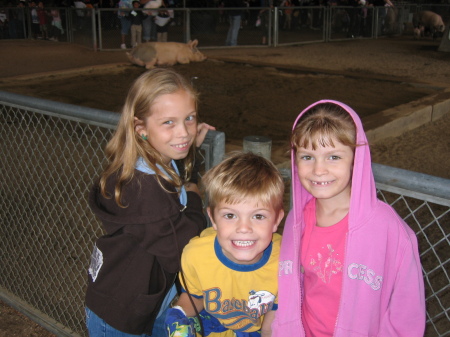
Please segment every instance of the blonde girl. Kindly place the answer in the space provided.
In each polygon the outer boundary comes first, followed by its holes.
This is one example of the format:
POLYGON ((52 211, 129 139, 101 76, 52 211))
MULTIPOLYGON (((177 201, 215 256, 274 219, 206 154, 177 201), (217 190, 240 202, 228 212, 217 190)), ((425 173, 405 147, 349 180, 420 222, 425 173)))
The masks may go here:
POLYGON ((197 102, 198 94, 186 79, 171 69, 155 69, 140 76, 132 85, 128 93, 117 128, 105 151, 108 163, 89 195, 89 204, 94 213, 102 222, 106 234, 96 240, 89 269, 86 303, 87 325, 90 336, 164 336, 164 312, 176 294, 174 282, 180 267, 180 255, 184 246, 205 227, 206 223, 202 210, 202 203, 195 180, 191 178, 192 173, 195 148, 201 144, 208 130, 215 129, 207 124, 198 124, 197 102))

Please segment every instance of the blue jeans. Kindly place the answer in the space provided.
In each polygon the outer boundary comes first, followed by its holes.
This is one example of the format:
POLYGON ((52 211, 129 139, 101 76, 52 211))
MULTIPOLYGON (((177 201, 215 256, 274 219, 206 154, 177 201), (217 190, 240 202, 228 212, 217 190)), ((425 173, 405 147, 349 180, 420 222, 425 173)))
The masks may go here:
POLYGON ((166 333, 164 321, 166 316, 165 312, 158 317, 155 322, 153 328, 151 335, 141 334, 143 335, 135 335, 122 332, 116 329, 109 325, 88 308, 86 306, 86 323, 90 337, 134 337, 138 336, 143 337, 161 337, 166 336, 167 332, 166 333))
POLYGON ((237 15, 233 16, 229 16, 230 24, 227 36, 226 43, 227 46, 236 46, 237 44, 238 33, 239 33, 241 22, 241 15, 237 15))
POLYGON ((144 42, 147 42, 152 40, 155 41, 157 40, 156 25, 154 21, 154 17, 150 15, 148 15, 142 22, 142 26, 143 38, 144 42))
POLYGON ((131 21, 124 17, 120 16, 119 18, 121 23, 121 34, 124 35, 128 35, 130 31, 131 25, 131 21))

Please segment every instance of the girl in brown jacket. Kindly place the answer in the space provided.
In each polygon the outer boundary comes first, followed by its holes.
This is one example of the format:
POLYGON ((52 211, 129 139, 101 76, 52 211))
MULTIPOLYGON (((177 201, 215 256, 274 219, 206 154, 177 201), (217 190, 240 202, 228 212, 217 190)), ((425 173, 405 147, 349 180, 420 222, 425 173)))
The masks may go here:
POLYGON ((202 203, 196 183, 190 182, 196 145, 200 146, 208 130, 215 128, 203 123, 198 125, 197 94, 188 81, 171 69, 155 69, 141 75, 133 84, 129 92, 116 131, 105 150, 108 163, 99 180, 90 193, 89 204, 96 216, 102 221, 106 234, 98 239, 94 247, 89 270, 86 300, 87 326, 90 336, 163 336, 164 312, 176 294, 174 282, 180 267, 180 257, 183 247, 207 225, 202 210, 202 203))

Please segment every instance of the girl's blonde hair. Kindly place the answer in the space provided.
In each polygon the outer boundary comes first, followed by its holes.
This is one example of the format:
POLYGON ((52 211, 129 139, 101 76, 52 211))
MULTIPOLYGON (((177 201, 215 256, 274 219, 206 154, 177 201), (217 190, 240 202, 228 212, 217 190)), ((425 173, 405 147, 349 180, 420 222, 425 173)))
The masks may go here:
POLYGON ((171 165, 164 164, 160 154, 148 141, 143 139, 135 130, 135 117, 144 123, 151 114, 154 101, 160 96, 174 93, 180 90, 184 90, 191 95, 197 110, 198 104, 198 93, 184 77, 170 69, 158 68, 146 72, 136 79, 129 90, 116 131, 106 147, 105 152, 108 163, 100 178, 100 189, 103 197, 109 197, 106 192, 106 181, 113 173, 118 175, 114 193, 115 202, 120 206, 124 207, 121 203, 121 194, 123 185, 130 181, 134 175, 135 165, 138 157, 142 157, 150 168, 156 172, 158 181, 162 178, 177 188, 181 187, 184 181, 189 180, 195 151, 195 140, 188 155, 184 160, 184 176, 180 178, 171 165), (168 176, 162 173, 157 164, 167 172, 168 176))
POLYGON ((222 201, 232 204, 238 203, 248 198, 256 199, 263 205, 271 205, 277 213, 283 209, 284 183, 280 173, 274 164, 270 161, 258 155, 252 153, 232 152, 229 156, 216 166, 208 171, 202 178, 202 185, 207 197, 207 201, 213 215, 216 205, 222 201))
POLYGON ((335 146, 333 139, 341 143, 354 149, 358 146, 356 142, 356 126, 350 114, 343 108, 337 104, 329 103, 321 103, 313 107, 301 116, 291 135, 291 144, 295 152, 300 148, 311 148, 315 150, 318 146, 335 146))

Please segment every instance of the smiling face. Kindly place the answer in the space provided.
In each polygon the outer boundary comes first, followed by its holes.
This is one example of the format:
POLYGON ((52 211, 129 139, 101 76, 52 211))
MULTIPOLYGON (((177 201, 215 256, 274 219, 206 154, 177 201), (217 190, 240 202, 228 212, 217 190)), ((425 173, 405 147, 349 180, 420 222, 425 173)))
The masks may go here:
POLYGON ((330 145, 322 146, 317 146, 315 150, 310 146, 309 148, 299 147, 296 153, 296 163, 299 179, 304 188, 316 198, 320 201, 332 201, 337 208, 340 205, 348 205, 351 191, 351 181, 354 153, 352 148, 341 143, 334 138, 332 140, 334 147, 330 145))
POLYGON ((149 142, 160 154, 164 163, 168 164, 172 159, 176 160, 185 158, 188 154, 190 148, 195 140, 197 132, 197 113, 194 99, 189 93, 183 90, 178 91, 170 94, 165 94, 157 97, 151 107, 151 113, 143 122, 139 120, 135 119, 135 130, 141 136, 146 136, 149 142))
POLYGON ((271 205, 261 205, 255 198, 251 198, 244 201, 231 204, 223 201, 219 202, 214 209, 214 215, 208 207, 208 213, 213 223, 213 227, 217 232, 217 238, 223 253, 230 260, 239 264, 254 264, 260 260, 264 251, 271 243, 272 237, 284 215, 281 209, 278 213, 271 205))

